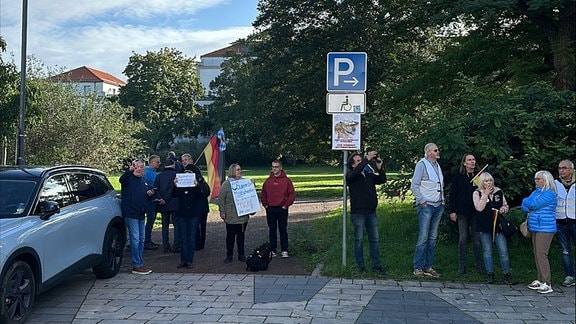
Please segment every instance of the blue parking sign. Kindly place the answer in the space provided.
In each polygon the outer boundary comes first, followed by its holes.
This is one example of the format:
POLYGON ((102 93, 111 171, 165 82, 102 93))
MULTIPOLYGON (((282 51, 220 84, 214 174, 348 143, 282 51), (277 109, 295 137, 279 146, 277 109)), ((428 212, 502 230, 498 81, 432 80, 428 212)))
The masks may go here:
POLYGON ((327 54, 327 91, 366 92, 367 74, 367 54, 364 52, 331 52, 327 54))

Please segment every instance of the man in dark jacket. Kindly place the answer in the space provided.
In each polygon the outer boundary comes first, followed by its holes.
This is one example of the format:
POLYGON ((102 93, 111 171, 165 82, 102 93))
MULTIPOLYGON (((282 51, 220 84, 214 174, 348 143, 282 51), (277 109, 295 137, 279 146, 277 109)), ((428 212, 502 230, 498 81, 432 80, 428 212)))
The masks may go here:
POLYGON ((348 171, 346 175, 346 182, 349 190, 351 209, 351 219, 354 231, 354 252, 357 265, 360 272, 362 273, 366 271, 363 252, 363 235, 365 227, 368 238, 371 264, 373 273, 385 275, 386 271, 381 267, 379 256, 379 245, 378 222, 376 212, 378 201, 375 185, 384 183, 387 179, 385 172, 382 168, 383 162, 378 156, 378 152, 372 151, 366 154, 364 158, 359 154, 353 154, 348 161, 348 171), (376 171, 369 164, 373 159, 376 163, 376 171))
POLYGON ((147 185, 143 177, 145 172, 145 165, 143 161, 137 160, 130 165, 128 170, 120 177, 119 181, 121 184, 121 209, 129 234, 130 249, 133 266, 132 273, 137 274, 150 274, 152 270, 145 268, 142 256, 144 248, 145 227, 144 222, 146 210, 150 200, 155 194, 154 190, 149 190, 147 185))
POLYGON ((175 252, 178 252, 180 247, 178 232, 175 225, 174 228, 174 237, 172 248, 169 241, 169 225, 171 220, 178 208, 179 201, 177 197, 172 197, 172 193, 174 186, 174 180, 176 176, 176 162, 172 159, 167 159, 164 164, 165 168, 156 178, 154 186, 158 189, 159 199, 160 199, 157 210, 161 213, 162 221, 162 241, 163 251, 166 253, 170 252, 173 248, 175 252))

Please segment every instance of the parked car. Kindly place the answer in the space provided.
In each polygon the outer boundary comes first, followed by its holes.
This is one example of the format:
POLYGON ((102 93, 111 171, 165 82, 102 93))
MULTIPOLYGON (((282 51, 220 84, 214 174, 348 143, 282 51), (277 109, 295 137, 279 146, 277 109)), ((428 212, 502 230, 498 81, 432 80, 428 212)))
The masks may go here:
POLYGON ((126 242, 126 231, 120 208, 120 199, 103 172, 94 168, 78 166, 26 167, 0 167, 0 323, 24 323, 32 310, 37 294, 41 293, 72 275, 90 268, 97 278, 112 278, 119 272, 126 242))

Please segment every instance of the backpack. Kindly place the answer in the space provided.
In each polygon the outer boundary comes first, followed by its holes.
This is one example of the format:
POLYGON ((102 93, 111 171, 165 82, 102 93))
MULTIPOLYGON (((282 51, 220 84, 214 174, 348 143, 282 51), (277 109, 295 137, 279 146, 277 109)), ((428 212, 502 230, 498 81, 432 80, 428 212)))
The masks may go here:
POLYGON ((272 259, 272 251, 271 247, 269 243, 264 243, 259 247, 252 252, 248 257, 246 261, 247 266, 245 270, 255 272, 267 270, 268 266, 272 259))

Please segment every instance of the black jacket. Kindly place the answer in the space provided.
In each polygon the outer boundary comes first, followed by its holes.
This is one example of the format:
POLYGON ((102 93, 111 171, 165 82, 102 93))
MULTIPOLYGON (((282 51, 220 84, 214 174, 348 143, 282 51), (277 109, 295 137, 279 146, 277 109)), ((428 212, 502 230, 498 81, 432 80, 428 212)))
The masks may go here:
MULTIPOLYGON (((209 212, 208 198, 210 195, 210 188, 202 176, 199 169, 195 166, 194 170, 197 170, 196 175, 196 179, 198 182, 197 186, 193 187, 175 187, 173 191, 172 195, 179 198, 179 204, 178 209, 176 212, 176 217, 197 217, 205 215, 209 212)), ((189 165, 186 170, 190 170, 193 168, 189 165)))
POLYGON ((158 189, 157 193, 159 198, 163 199, 166 203, 162 205, 158 204, 157 209, 158 212, 173 212, 178 209, 179 199, 172 196, 172 194, 174 187, 174 180, 176 176, 176 170, 173 168, 165 168, 161 173, 157 175, 154 186, 158 189))
POLYGON ((474 216, 476 212, 473 201, 473 193, 476 188, 474 184, 470 182, 474 176, 473 174, 463 174, 459 172, 454 174, 451 186, 449 201, 449 213, 455 213, 461 215, 474 216))
POLYGON ((377 184, 382 184, 386 182, 387 178, 384 170, 374 171, 378 173, 361 173, 369 162, 366 158, 364 158, 357 166, 346 173, 346 180, 349 191, 351 208, 351 213, 367 215, 375 212, 378 204, 378 199, 375 186, 377 184))

